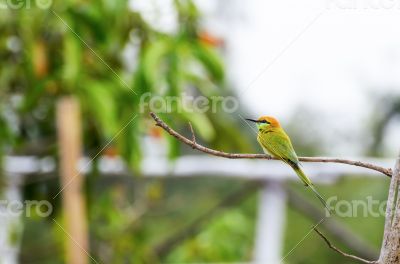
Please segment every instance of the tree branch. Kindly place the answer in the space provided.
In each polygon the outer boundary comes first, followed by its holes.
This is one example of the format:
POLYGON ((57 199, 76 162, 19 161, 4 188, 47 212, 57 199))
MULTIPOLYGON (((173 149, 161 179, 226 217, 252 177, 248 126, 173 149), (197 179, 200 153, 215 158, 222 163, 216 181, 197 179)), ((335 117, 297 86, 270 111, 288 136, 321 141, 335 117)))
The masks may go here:
POLYGON ((374 264, 379 262, 377 261, 372 261, 366 260, 357 256, 346 253, 339 249, 335 246, 316 228, 314 228, 314 231, 325 241, 328 246, 328 247, 337 252, 343 256, 349 258, 365 263, 374 264))
MULTIPOLYGON (((154 113, 152 111, 150 114, 155 121, 157 126, 161 127, 168 133, 175 138, 189 146, 202 152, 210 154, 215 156, 227 158, 232 159, 261 159, 274 160, 277 159, 269 155, 263 154, 245 154, 229 153, 216 150, 208 148, 199 144, 195 140, 191 140, 183 136, 171 128, 154 113)), ((385 168, 372 164, 364 162, 337 158, 311 157, 299 157, 299 160, 303 162, 310 162, 333 163, 338 163, 351 165, 365 168, 379 172, 386 175, 390 177, 392 176, 392 170, 389 168, 385 168)))
POLYGON ((400 220, 400 199, 399 195, 400 177, 400 153, 395 164, 388 195, 387 205, 385 218, 385 222, 384 235, 381 249, 380 258, 380 263, 398 263, 400 254, 400 240, 399 242, 400 226, 399 224, 400 220))
MULTIPOLYGON (((360 257, 368 259, 375 259, 379 254, 376 249, 366 242, 357 234, 336 219, 331 217, 321 223, 321 227, 323 227, 327 233, 331 234, 336 240, 351 250, 360 257)), ((326 217, 326 211, 319 206, 316 206, 292 188, 285 187, 285 191, 287 192, 288 200, 289 204, 294 210, 308 218, 313 222, 317 222, 321 219, 326 217)))

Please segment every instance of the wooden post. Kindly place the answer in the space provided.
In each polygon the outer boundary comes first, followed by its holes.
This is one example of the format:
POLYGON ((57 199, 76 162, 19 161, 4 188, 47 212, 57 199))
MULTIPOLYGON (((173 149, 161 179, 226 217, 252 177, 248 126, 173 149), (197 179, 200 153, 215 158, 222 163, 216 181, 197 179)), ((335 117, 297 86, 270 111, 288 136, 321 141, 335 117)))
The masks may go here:
POLYGON ((400 263, 400 198, 399 194, 400 172, 400 155, 399 155, 394 168, 390 186, 387 204, 385 224, 384 235, 381 251, 379 262, 381 264, 396 264, 400 263))
POLYGON ((86 252, 88 252, 88 241, 86 215, 85 200, 82 193, 83 181, 82 175, 78 172, 78 162, 81 156, 82 145, 81 128, 81 121, 79 103, 74 97, 65 97, 60 99, 57 105, 57 122, 60 162, 60 171, 64 222, 65 226, 65 231, 68 235, 66 238, 66 263, 71 264, 88 264, 88 258, 86 252))

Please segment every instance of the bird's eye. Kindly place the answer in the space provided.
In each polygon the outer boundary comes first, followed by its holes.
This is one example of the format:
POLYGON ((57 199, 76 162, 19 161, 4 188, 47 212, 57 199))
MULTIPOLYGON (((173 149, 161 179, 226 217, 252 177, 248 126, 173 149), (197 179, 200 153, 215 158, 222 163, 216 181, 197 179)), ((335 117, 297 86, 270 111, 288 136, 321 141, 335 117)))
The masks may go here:
POLYGON ((266 124, 271 124, 266 120, 263 120, 259 122, 266 124))

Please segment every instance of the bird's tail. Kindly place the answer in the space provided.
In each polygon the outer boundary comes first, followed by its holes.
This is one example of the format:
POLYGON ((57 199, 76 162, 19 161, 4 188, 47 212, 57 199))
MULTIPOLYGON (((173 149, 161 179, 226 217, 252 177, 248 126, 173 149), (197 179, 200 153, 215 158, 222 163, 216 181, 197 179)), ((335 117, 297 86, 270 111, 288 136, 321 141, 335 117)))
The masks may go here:
POLYGON ((332 213, 331 209, 328 206, 325 200, 316 189, 309 178, 307 176, 303 171, 298 165, 294 166, 293 167, 293 168, 296 173, 306 186, 310 188, 321 202, 328 211, 330 213, 332 213))

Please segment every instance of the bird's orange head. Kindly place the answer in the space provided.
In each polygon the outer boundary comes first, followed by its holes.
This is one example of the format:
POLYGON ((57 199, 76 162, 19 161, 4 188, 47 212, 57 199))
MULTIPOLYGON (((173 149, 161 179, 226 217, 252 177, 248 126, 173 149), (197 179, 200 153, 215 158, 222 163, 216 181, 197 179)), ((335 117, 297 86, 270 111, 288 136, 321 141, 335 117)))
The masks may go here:
POLYGON ((260 123, 264 123, 269 124, 273 127, 280 127, 280 125, 279 121, 275 118, 271 116, 264 116, 260 117, 257 121, 260 123))
POLYGON ((280 125, 279 121, 275 118, 271 116, 261 116, 260 118, 256 120, 252 119, 245 119, 247 120, 256 123, 259 128, 259 129, 264 128, 271 127, 276 128, 280 127, 280 125))

